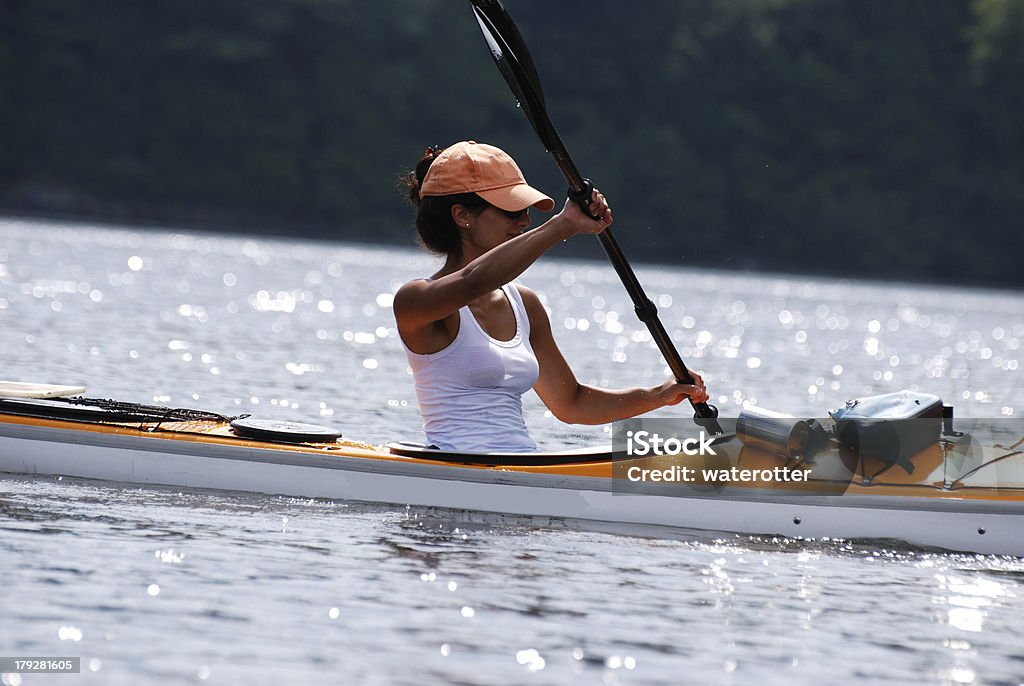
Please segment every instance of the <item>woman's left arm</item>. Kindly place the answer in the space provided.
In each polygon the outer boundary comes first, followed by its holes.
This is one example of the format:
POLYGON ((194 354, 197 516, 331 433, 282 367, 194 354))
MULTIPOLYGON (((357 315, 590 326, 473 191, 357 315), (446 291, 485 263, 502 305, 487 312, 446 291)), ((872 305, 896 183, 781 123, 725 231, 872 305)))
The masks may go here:
POLYGON ((599 388, 579 383, 554 340, 548 316, 538 297, 532 290, 519 286, 529 318, 531 330, 530 341, 539 363, 539 376, 534 388, 544 403, 561 422, 581 424, 602 424, 642 414, 669 405, 677 404, 690 396, 696 402, 703 402, 709 399, 700 376, 694 373, 695 385, 679 384, 674 378, 654 387, 613 390, 599 388))

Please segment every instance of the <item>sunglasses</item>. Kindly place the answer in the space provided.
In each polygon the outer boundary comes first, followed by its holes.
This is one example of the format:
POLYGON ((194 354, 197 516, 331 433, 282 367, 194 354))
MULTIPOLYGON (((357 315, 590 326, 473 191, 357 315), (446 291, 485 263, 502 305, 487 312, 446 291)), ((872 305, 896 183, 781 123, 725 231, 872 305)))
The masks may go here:
POLYGON ((490 205, 494 210, 502 214, 510 220, 518 220, 528 215, 530 207, 528 207, 518 211, 510 211, 504 210, 493 205, 490 205))

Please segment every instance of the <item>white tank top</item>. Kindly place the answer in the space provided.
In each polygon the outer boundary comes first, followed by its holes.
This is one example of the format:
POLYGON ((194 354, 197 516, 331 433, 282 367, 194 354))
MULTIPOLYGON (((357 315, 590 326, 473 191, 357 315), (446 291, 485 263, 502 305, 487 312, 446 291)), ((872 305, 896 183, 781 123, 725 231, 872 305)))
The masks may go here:
POLYGON ((529 435, 523 419, 521 396, 535 384, 539 371, 538 363, 529 341, 530 331, 529 320, 520 294, 515 286, 506 285, 501 288, 513 308, 517 331, 510 341, 498 341, 484 332, 467 305, 461 308, 458 335, 446 348, 434 354, 417 354, 404 345, 413 376, 427 441, 441 449, 462 452, 528 452, 536 450, 536 445, 529 435))

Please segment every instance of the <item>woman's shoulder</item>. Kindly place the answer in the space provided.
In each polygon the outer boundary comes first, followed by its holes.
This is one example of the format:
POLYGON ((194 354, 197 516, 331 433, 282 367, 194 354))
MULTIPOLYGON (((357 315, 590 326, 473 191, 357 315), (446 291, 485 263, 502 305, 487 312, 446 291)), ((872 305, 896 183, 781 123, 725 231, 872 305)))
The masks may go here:
POLYGON ((548 322, 548 314, 539 295, 533 290, 528 287, 516 282, 508 285, 519 294, 530 321, 531 327, 535 327, 539 323, 543 323, 548 322))
POLYGON ((430 277, 411 279, 403 284, 396 290, 392 299, 392 308, 401 325, 407 317, 417 318, 416 314, 424 309, 426 304, 432 300, 431 291, 431 285, 434 280, 430 277))
POLYGON ((518 282, 513 282, 506 285, 518 294, 527 308, 534 307, 543 307, 541 300, 537 293, 528 287, 518 282))
POLYGON ((437 281, 441 275, 435 274, 431 276, 421 277, 411 279, 400 286, 399 290, 411 287, 421 287, 437 281))
POLYGON ((396 301, 408 296, 418 291, 423 287, 425 279, 413 279, 402 284, 395 292, 393 300, 396 301))
POLYGON ((536 292, 532 289, 517 281, 514 281, 506 285, 516 290, 524 299, 530 298, 539 301, 539 297, 536 292))
POLYGON ((398 300, 421 293, 429 289, 432 283, 436 280, 435 277, 423 277, 409 280, 400 286, 395 292, 394 299, 398 300))

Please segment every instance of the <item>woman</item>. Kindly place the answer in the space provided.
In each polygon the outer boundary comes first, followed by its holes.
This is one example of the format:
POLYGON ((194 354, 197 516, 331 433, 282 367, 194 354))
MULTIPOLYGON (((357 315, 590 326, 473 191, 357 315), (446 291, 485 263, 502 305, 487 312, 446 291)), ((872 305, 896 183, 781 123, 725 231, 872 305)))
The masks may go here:
POLYGON ((407 179, 410 200, 417 208, 416 225, 422 243, 433 252, 447 256, 444 264, 433 276, 404 284, 394 297, 394 313, 411 368, 428 441, 440 449, 463 452, 529 452, 537 449, 523 421, 521 395, 532 387, 558 420, 570 423, 603 424, 678 403, 687 397, 698 403, 708 398, 701 378, 694 373, 696 385, 682 385, 671 379, 656 387, 609 390, 580 384, 556 345, 545 309, 532 289, 510 283, 551 247, 578 234, 598 234, 612 223, 612 213, 603 195, 594 189, 586 216, 577 203, 568 200, 559 213, 529 233, 531 207, 550 213, 555 201, 528 185, 513 159, 497 147, 465 140, 444 150, 430 148, 407 179))

